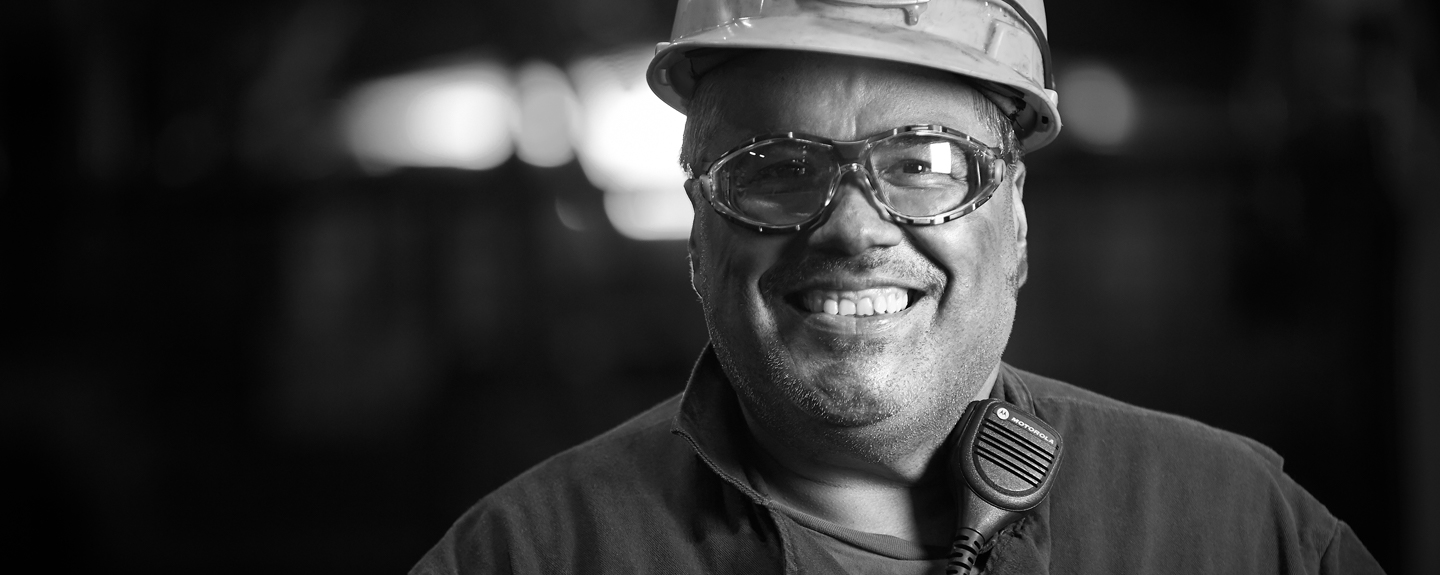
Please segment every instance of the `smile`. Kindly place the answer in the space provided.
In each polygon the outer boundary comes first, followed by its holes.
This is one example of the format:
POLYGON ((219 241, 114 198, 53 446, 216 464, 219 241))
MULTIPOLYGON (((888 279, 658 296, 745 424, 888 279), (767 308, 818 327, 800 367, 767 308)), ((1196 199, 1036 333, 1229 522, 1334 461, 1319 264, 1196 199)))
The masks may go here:
POLYGON ((795 299, 801 309, 810 313, 837 316, 860 316, 885 315, 900 312, 909 307, 911 299, 907 289, 896 287, 880 287, 858 290, 823 290, 819 289, 807 290, 796 295, 795 299))

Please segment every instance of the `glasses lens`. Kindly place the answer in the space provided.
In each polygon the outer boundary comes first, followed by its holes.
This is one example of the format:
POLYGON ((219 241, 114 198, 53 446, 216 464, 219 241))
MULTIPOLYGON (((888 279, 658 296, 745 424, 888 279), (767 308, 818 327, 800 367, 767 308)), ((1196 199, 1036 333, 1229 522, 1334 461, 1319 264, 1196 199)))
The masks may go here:
POLYGON ((804 221, 818 212, 824 207, 830 184, 838 168, 829 146, 801 140, 777 139, 757 144, 728 159, 720 168, 717 180, 721 187, 721 196, 731 209, 747 218, 770 225, 793 225, 804 221))
POLYGON ((989 173, 990 156, 980 154, 968 143, 940 134, 924 134, 904 133, 877 142, 870 152, 869 166, 879 183, 877 192, 887 204, 903 215, 918 217, 935 216, 958 208, 977 200, 985 184, 982 175, 989 173))

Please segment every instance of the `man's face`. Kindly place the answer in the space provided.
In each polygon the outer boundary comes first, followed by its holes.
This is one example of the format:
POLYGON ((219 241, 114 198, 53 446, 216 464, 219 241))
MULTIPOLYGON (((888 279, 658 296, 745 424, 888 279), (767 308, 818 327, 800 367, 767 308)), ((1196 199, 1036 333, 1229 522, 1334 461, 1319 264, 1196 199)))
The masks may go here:
MULTIPOLYGON (((687 187, 696 211, 690 246, 694 287, 702 300, 711 339, 749 414, 776 426, 814 426, 835 429, 920 433, 951 424, 998 363, 1013 321, 1018 265, 1024 250, 1024 216, 1018 200, 1024 169, 1007 171, 1006 180, 986 205, 963 218, 937 226, 910 226, 889 221, 850 175, 837 191, 834 209, 822 224, 799 233, 761 234, 735 226, 716 214, 694 185, 687 187), (904 309, 873 313, 882 298, 889 308, 901 302, 904 309), (871 315, 844 315, 853 306, 871 315)), ((905 124, 942 124, 995 146, 1001 139, 977 114, 983 98, 951 75, 871 60, 786 52, 756 53, 726 64, 707 77, 718 103, 719 123, 697 142, 705 165, 746 139, 762 134, 796 131, 839 140, 857 140, 905 124)))

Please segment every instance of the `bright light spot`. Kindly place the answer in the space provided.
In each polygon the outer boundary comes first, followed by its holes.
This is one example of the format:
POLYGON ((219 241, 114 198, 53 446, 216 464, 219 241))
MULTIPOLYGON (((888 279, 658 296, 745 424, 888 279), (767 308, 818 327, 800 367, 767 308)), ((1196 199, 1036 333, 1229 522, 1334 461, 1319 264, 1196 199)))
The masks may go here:
POLYGON ((690 206, 683 192, 684 175, 676 162, 685 118, 651 94, 643 74, 654 49, 642 47, 609 56, 584 59, 574 64, 570 70, 584 114, 584 120, 575 147, 586 176, 606 194, 604 203, 607 215, 619 233, 635 239, 682 239, 688 236, 691 220, 690 206))
POLYGON ((1061 96, 1060 105, 1066 131, 1074 136, 1080 143, 1097 151, 1112 151, 1124 144, 1134 130, 1137 118, 1137 100, 1132 90, 1119 72, 1105 64, 1089 63, 1065 70, 1057 82, 1061 96))
POLYGON ((579 111, 574 93, 564 72, 549 63, 535 61, 526 64, 519 69, 517 83, 519 97, 518 101, 521 119, 516 137, 517 145, 516 155, 523 161, 539 167, 552 167, 565 164, 573 159, 572 136, 577 130, 579 111))
POLYGON ((934 173, 948 174, 952 173, 951 156, 951 144, 948 142, 934 142, 929 145, 929 153, 931 161, 931 168, 934 173))
POLYGON ((507 71, 497 63, 475 62, 466 64, 416 72, 375 81, 357 88, 349 97, 344 110, 345 139, 352 153, 367 169, 382 171, 399 167, 449 167, 480 170, 494 167, 505 161, 513 151, 512 128, 517 122, 513 91, 507 71))
POLYGON ((627 237, 639 240, 675 240, 688 238, 693 213, 691 205, 682 190, 674 190, 667 192, 653 192, 605 193, 604 206, 607 217, 616 230, 627 237))

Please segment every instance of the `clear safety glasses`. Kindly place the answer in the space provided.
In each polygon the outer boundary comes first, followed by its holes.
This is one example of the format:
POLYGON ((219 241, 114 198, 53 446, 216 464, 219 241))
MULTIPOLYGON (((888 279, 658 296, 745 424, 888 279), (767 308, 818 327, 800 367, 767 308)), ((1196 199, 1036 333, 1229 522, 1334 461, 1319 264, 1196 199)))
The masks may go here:
POLYGON ((820 221, 829 209, 844 176, 854 172, 861 187, 881 206, 893 221, 914 225, 938 225, 961 217, 980 207, 998 187, 1011 156, 957 131, 937 125, 902 126, 858 141, 837 141, 792 132, 757 137, 729 151, 696 178, 706 198, 717 212, 738 224, 762 232, 798 232, 820 221))

